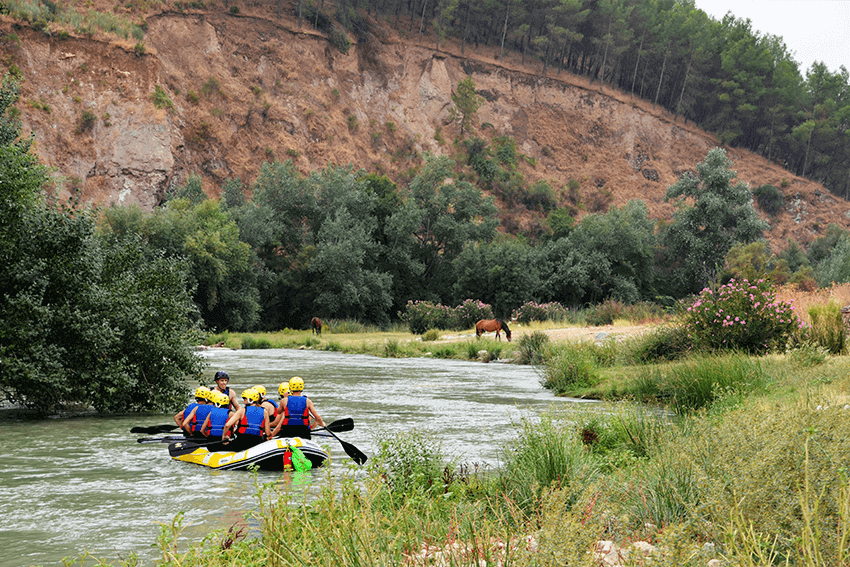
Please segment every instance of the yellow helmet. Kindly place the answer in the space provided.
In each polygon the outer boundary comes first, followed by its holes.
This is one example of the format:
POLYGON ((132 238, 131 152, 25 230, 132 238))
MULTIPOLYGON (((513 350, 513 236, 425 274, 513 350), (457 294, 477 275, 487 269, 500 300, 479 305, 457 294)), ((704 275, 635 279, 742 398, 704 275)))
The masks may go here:
POLYGON ((209 400, 210 393, 211 393, 210 389, 204 386, 199 386, 195 391, 195 398, 200 398, 205 400, 209 400))
POLYGON ((289 388, 291 392, 299 392, 303 391, 304 387, 304 380, 300 377, 296 376, 289 379, 289 388))
POLYGON ((242 392, 241 397, 244 399, 249 400, 254 403, 258 403, 260 398, 259 392, 253 388, 248 388, 242 392))
POLYGON ((285 395, 288 395, 290 390, 288 381, 280 383, 279 388, 279 394, 281 397, 285 395))
POLYGON ((255 385, 257 386, 253 386, 253 389, 257 391, 260 395, 261 398, 266 396, 266 392, 267 394, 266 388, 262 385, 255 385))
POLYGON ((230 399, 228 395, 218 391, 213 391, 210 396, 212 402, 220 407, 228 407, 230 404, 230 399))

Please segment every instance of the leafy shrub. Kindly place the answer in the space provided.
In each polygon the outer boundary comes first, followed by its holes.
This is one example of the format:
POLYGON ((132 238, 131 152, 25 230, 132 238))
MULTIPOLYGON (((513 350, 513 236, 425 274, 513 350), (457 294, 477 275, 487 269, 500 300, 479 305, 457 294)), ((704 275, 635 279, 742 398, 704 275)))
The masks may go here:
POLYGON ((829 351, 825 348, 809 341, 806 341, 794 348, 787 350, 785 355, 796 364, 803 367, 810 367, 817 366, 824 363, 829 355, 829 351))
POLYGON ((593 457, 578 440, 572 423, 554 419, 551 414, 544 414, 539 424, 523 421, 519 438, 506 453, 501 479, 516 503, 526 511, 536 510, 548 487, 560 484, 569 496, 564 503, 567 510, 577 503, 583 491, 599 477, 600 472, 593 457))
POLYGON ((437 341, 440 337, 440 332, 436 329, 428 329, 422 336, 422 341, 437 341))
POLYGON ((426 301, 411 301, 407 303, 404 311, 399 313, 399 317, 408 327, 411 333, 421 334, 430 329, 436 329, 469 328, 481 318, 493 318, 491 306, 475 300, 466 300, 454 309, 447 306, 426 301))
POLYGON ((541 331, 532 332, 534 333, 521 335, 518 342, 518 348, 516 358, 516 362, 520 364, 540 364, 544 359, 544 354, 546 349, 550 342, 549 336, 541 331))
POLYGON ((95 114, 89 110, 84 110, 81 114, 78 121, 77 126, 77 133, 86 133, 91 132, 94 127, 97 118, 95 114))
POLYGON ((511 317, 521 323, 527 324, 533 321, 564 321, 567 317, 568 308, 556 302, 546 303, 541 304, 533 301, 527 301, 512 312, 511 317))
POLYGON ((449 314, 442 307, 427 301, 415 301, 409 300, 404 311, 399 313, 400 319, 407 324, 411 333, 416 334, 422 334, 429 329, 447 328, 447 323, 450 319, 449 314))
POLYGON ((344 30, 341 30, 335 27, 330 34, 330 40, 332 44, 338 48, 341 53, 347 54, 351 46, 351 42, 344 30))
POLYGON ((251 335, 244 335, 242 338, 242 349, 267 349, 272 348, 272 344, 267 338, 261 337, 255 337, 251 335))
POLYGON ((733 279, 715 292, 707 288, 702 291, 694 303, 686 309, 684 325, 696 348, 740 350, 751 353, 764 353, 777 348, 784 348, 787 340, 803 326, 791 304, 776 300, 769 283, 763 280, 751 283, 746 280, 737 281, 733 279))
POLYGON ((351 319, 327 319, 323 321, 324 327, 329 333, 338 334, 354 334, 367 332, 366 326, 357 320, 351 319))
POLYGON ((444 493, 446 487, 443 481, 443 473, 446 463, 441 444, 436 438, 417 431, 413 431, 382 438, 378 455, 370 461, 369 469, 380 474, 392 494, 405 498, 423 493, 444 493))
POLYGON ((630 338, 624 350, 629 350, 628 358, 630 362, 641 364, 663 361, 671 361, 676 360, 693 351, 693 344, 688 335, 688 331, 684 327, 677 325, 665 325, 658 327, 643 335, 630 338))
POLYGON ((592 326, 612 325, 615 319, 620 318, 625 306, 621 302, 611 299, 607 299, 602 303, 588 309, 585 315, 586 324, 592 326))
POLYGON ((482 319, 490 319, 494 318, 491 306, 478 300, 466 299, 462 303, 455 307, 453 314, 453 324, 456 329, 466 329, 474 326, 476 322, 482 319))
POLYGON ((643 368, 640 375, 638 394, 643 397, 667 400, 677 413, 682 414, 709 407, 720 401, 736 401, 742 399, 744 395, 762 388, 767 382, 767 375, 757 360, 738 353, 718 355, 710 354, 693 357, 673 366, 656 366, 643 368))
POLYGON ((522 198, 522 202, 529 210, 539 210, 546 213, 557 208, 557 202, 554 191, 549 183, 541 180, 535 183, 525 194, 522 198))
POLYGON ((832 301, 827 304, 813 304, 807 311, 812 323, 809 332, 809 338, 832 354, 838 355, 844 353, 846 346, 846 330, 844 326, 840 305, 832 301))
POLYGON ((164 109, 173 110, 173 104, 168 95, 160 85, 156 85, 154 93, 151 96, 154 106, 160 109, 164 109))
POLYGON ((753 191, 759 206, 763 211, 769 215, 774 216, 782 210, 783 202, 783 194, 775 186, 768 184, 760 186, 753 191))
POLYGON ((656 303, 644 301, 633 304, 624 306, 619 316, 635 324, 641 324, 653 321, 657 321, 662 319, 666 316, 663 307, 656 303))
POLYGON ((545 362, 542 381, 543 387, 553 390, 556 394, 571 392, 597 384, 600 380, 600 375, 591 353, 581 345, 576 343, 564 345, 560 348, 552 349, 545 362))

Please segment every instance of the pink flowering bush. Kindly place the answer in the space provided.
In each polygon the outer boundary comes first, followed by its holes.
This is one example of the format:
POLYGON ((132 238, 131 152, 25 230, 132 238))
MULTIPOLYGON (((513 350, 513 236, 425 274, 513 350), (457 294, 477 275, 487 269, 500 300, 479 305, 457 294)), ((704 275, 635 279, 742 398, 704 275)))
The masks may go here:
POLYGON ((546 303, 537 303, 532 301, 528 301, 513 311, 511 317, 521 323, 527 324, 533 321, 544 321, 548 320, 557 321, 565 321, 569 309, 556 302, 546 303))
POLYGON ((763 279, 753 283, 746 280, 733 280, 715 291, 705 288, 687 309, 685 315, 685 330, 695 347, 713 350, 728 349, 757 354, 783 348, 788 340, 804 326, 790 303, 776 300, 769 283, 763 279))
POLYGON ((408 327, 411 333, 421 334, 430 329, 464 329, 473 327, 479 319, 493 319, 493 314, 491 306, 480 301, 468 299, 455 308, 427 301, 408 301, 404 311, 399 313, 399 317, 408 327))
POLYGON ((466 329, 474 326, 476 322, 482 319, 490 319, 494 318, 491 306, 478 300, 467 299, 455 308, 453 315, 454 320, 453 324, 456 329, 466 329))
POLYGON ((418 334, 422 334, 429 329, 446 329, 450 328, 453 316, 452 309, 446 306, 426 301, 414 301, 410 300, 407 304, 404 311, 399 313, 400 319, 407 324, 411 333, 418 334))

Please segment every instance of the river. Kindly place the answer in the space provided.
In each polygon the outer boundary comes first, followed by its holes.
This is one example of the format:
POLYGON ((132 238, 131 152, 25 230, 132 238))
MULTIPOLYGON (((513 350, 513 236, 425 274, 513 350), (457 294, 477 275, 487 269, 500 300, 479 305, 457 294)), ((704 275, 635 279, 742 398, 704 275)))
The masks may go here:
MULTIPOLYGON (((178 513, 185 512, 182 541, 194 541, 213 530, 229 528, 254 506, 255 488, 251 474, 244 471, 216 471, 170 460, 165 444, 138 444, 135 439, 143 436, 129 433, 130 427, 173 423, 170 415, 121 416, 50 419, 40 421, 0 420, 0 429, 7 452, 0 468, 0 509, 3 519, 0 529, 0 567, 53 566, 86 552, 111 562, 136 554, 141 564, 150 565, 160 552, 154 545, 162 523, 169 525, 178 513)), ((525 416, 534 417, 552 405, 583 403, 577 400, 556 397, 540 386, 538 372, 530 366, 428 359, 392 359, 309 350, 202 350, 209 364, 209 385, 216 370, 226 370, 237 393, 256 384, 264 384, 270 394, 276 394, 278 384, 296 374, 305 380, 305 390, 326 422, 352 416, 356 428, 339 436, 368 455, 375 455, 380 436, 411 430, 433 433, 441 440, 444 452, 466 463, 497 467, 502 449, 516 437, 515 425, 525 416)), ((328 440, 332 459, 330 474, 350 474, 352 463, 338 443, 328 440)), ((308 473, 310 485, 321 485, 329 471, 321 469, 308 473)), ((273 482, 281 473, 260 472, 260 482, 273 482)), ((196 385, 187 384, 187 393, 196 385)))

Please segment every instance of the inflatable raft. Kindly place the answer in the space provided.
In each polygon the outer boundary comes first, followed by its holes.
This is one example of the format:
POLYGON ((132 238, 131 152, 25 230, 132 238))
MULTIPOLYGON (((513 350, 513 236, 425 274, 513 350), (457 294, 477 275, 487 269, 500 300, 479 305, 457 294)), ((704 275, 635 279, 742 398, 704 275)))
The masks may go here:
POLYGON ((277 438, 266 441, 245 450, 236 452, 220 451, 211 452, 205 447, 198 447, 191 451, 194 445, 193 441, 179 442, 169 445, 169 452, 173 460, 191 463, 219 470, 229 470, 244 469, 251 465, 256 465, 263 470, 280 471, 293 469, 293 460, 297 460, 297 456, 293 457, 293 449, 298 449, 310 462, 313 468, 321 466, 330 458, 329 453, 312 439, 303 439, 298 436, 288 438, 277 438))

